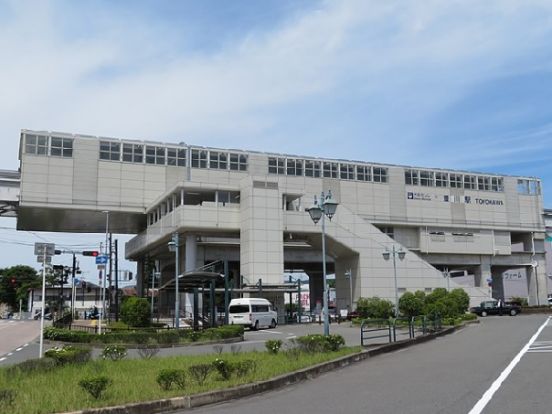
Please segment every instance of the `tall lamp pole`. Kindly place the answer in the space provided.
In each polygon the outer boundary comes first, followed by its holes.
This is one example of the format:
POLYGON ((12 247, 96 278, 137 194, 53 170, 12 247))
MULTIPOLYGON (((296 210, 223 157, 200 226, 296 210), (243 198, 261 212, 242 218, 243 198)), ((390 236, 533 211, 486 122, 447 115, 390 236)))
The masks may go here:
POLYGON ((180 324, 179 321, 179 311, 180 307, 179 294, 179 272, 180 274, 179 265, 179 248, 180 246, 179 235, 176 231, 175 233, 173 233, 171 241, 168 243, 169 247, 169 250, 175 252, 175 318, 174 325, 176 329, 179 329, 180 324))
POLYGON ((399 304, 398 291, 397 280, 396 259, 395 259, 397 255, 401 261, 404 259, 406 253, 401 248, 397 250, 393 244, 392 250, 386 249, 386 251, 382 253, 384 259, 388 261, 392 254, 393 259, 394 279, 395 301, 395 316, 398 317, 399 313, 399 304))
POLYGON ((323 306, 324 328, 324 336, 329 336, 329 321, 328 298, 328 293, 326 269, 326 257, 325 234, 325 218, 326 216, 331 220, 336 211, 338 203, 332 198, 331 191, 326 195, 322 192, 319 199, 315 196, 313 206, 307 209, 307 210, 312 220, 316 225, 322 218, 322 253, 323 275, 323 306))

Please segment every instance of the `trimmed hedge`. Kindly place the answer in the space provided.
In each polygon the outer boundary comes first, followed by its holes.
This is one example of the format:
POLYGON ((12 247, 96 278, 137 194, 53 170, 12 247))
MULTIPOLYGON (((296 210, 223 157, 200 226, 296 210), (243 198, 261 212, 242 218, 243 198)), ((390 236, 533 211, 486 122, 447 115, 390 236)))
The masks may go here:
POLYGON ((202 331, 184 330, 164 330, 158 331, 153 329, 135 330, 117 330, 104 333, 100 335, 81 331, 73 331, 68 329, 49 327, 44 330, 44 338, 57 341, 76 343, 125 344, 146 344, 152 341, 162 344, 167 345, 190 342, 217 340, 243 337, 243 326, 239 325, 227 325, 219 327, 207 329, 202 331))

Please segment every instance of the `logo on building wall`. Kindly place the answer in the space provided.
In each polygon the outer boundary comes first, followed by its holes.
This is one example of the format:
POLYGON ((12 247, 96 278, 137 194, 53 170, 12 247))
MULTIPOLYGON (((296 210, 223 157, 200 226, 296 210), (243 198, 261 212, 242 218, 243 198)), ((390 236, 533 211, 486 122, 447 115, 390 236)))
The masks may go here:
POLYGON ((457 203, 472 204, 473 200, 473 204, 489 206, 501 206, 505 203, 501 200, 494 199, 472 198, 472 196, 466 196, 444 195, 432 194, 420 192, 407 192, 407 199, 412 200, 431 201, 435 200, 450 203, 457 203))

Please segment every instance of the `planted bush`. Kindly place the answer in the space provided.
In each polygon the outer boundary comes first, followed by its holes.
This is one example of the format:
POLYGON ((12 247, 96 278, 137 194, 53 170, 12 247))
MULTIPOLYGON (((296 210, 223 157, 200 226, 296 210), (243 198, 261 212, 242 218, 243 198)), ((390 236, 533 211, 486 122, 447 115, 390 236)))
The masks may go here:
POLYGON ((335 334, 330 334, 330 335, 326 337, 327 347, 328 345, 328 350, 333 352, 338 351, 341 347, 345 345, 345 341, 343 337, 341 335, 335 334))
POLYGON ((394 306, 392 302, 388 300, 377 297, 368 298, 364 298, 360 297, 357 303, 357 312, 364 318, 373 318, 386 319, 394 315, 394 306))
POLYGON ((139 355, 142 359, 150 359, 158 353, 159 353, 160 349, 159 344, 154 340, 150 338, 146 344, 141 344, 137 347, 137 351, 139 355))
POLYGON ((197 364, 189 367, 188 371, 190 375, 199 385, 203 385, 213 368, 213 364, 197 364))
POLYGON ((46 372, 51 370, 56 367, 56 363, 53 359, 47 358, 43 358, 39 359, 30 359, 9 367, 5 369, 8 377, 10 377, 22 373, 27 375, 28 374, 36 372, 46 372))
POLYGON ((111 381, 108 377, 104 376, 99 376, 97 377, 87 378, 79 381, 79 386, 89 393, 94 399, 99 399, 104 392, 111 383, 111 381))
POLYGON ((106 346, 103 351, 101 355, 103 359, 109 359, 113 361, 118 361, 124 359, 127 355, 127 351, 126 347, 122 346, 112 345, 110 346, 106 346))
POLYGON ((272 354, 278 354, 279 351, 284 341, 280 340, 268 340, 265 342, 265 346, 268 352, 272 354))
POLYGON ((223 380, 229 380, 232 374, 233 370, 234 367, 227 361, 223 359, 217 358, 212 362, 213 366, 217 371, 219 373, 223 380))
POLYGON ((303 336, 296 338, 295 342, 298 346, 301 351, 308 353, 321 353, 325 352, 336 351, 346 343, 341 335, 330 335, 326 336, 319 334, 312 334, 310 335, 303 336))
POLYGON ((134 297, 129 297, 123 301, 121 308, 121 320, 128 325, 132 327, 146 327, 150 325, 150 308, 148 300, 144 298, 134 297))
POLYGON ((56 365, 64 365, 74 363, 84 363, 90 360, 91 356, 91 350, 88 348, 77 347, 68 345, 61 347, 55 347, 46 351, 44 355, 49 358, 55 361, 56 365))
POLYGON ((255 360, 247 359, 248 360, 239 361, 235 363, 233 369, 239 377, 242 377, 254 372, 255 372, 256 368, 256 362, 255 360))
POLYGON ((186 378, 185 371, 180 369, 165 369, 160 371, 156 379, 156 380, 159 385, 163 390, 168 391, 175 385, 180 389, 185 389, 186 378))

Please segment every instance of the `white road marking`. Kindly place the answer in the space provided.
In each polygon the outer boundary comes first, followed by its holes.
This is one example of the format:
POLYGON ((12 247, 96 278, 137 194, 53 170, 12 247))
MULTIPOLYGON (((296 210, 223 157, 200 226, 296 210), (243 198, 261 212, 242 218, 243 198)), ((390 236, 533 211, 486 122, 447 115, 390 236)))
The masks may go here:
POLYGON ((548 324, 550 320, 550 316, 540 327, 527 343, 520 351, 492 384, 489 389, 485 392, 481 398, 469 412, 468 414, 480 414, 493 397, 493 396, 521 359, 535 341, 542 331, 548 324))
POLYGON ((20 347, 15 350, 16 351, 20 351, 24 348, 22 347, 20 347))
POLYGON ((25 347, 29 346, 29 344, 27 343, 22 346, 25 347))
POLYGON ((8 356, 12 356, 13 354, 13 352, 11 352, 6 355, 8 356))
POLYGON ((0 362, 1 362, 7 359, 6 357, 2 357, 1 359, 0 357, 0 362))
POLYGON ((543 353, 552 352, 552 350, 546 350, 542 349, 544 350, 530 350, 526 353, 543 353))

